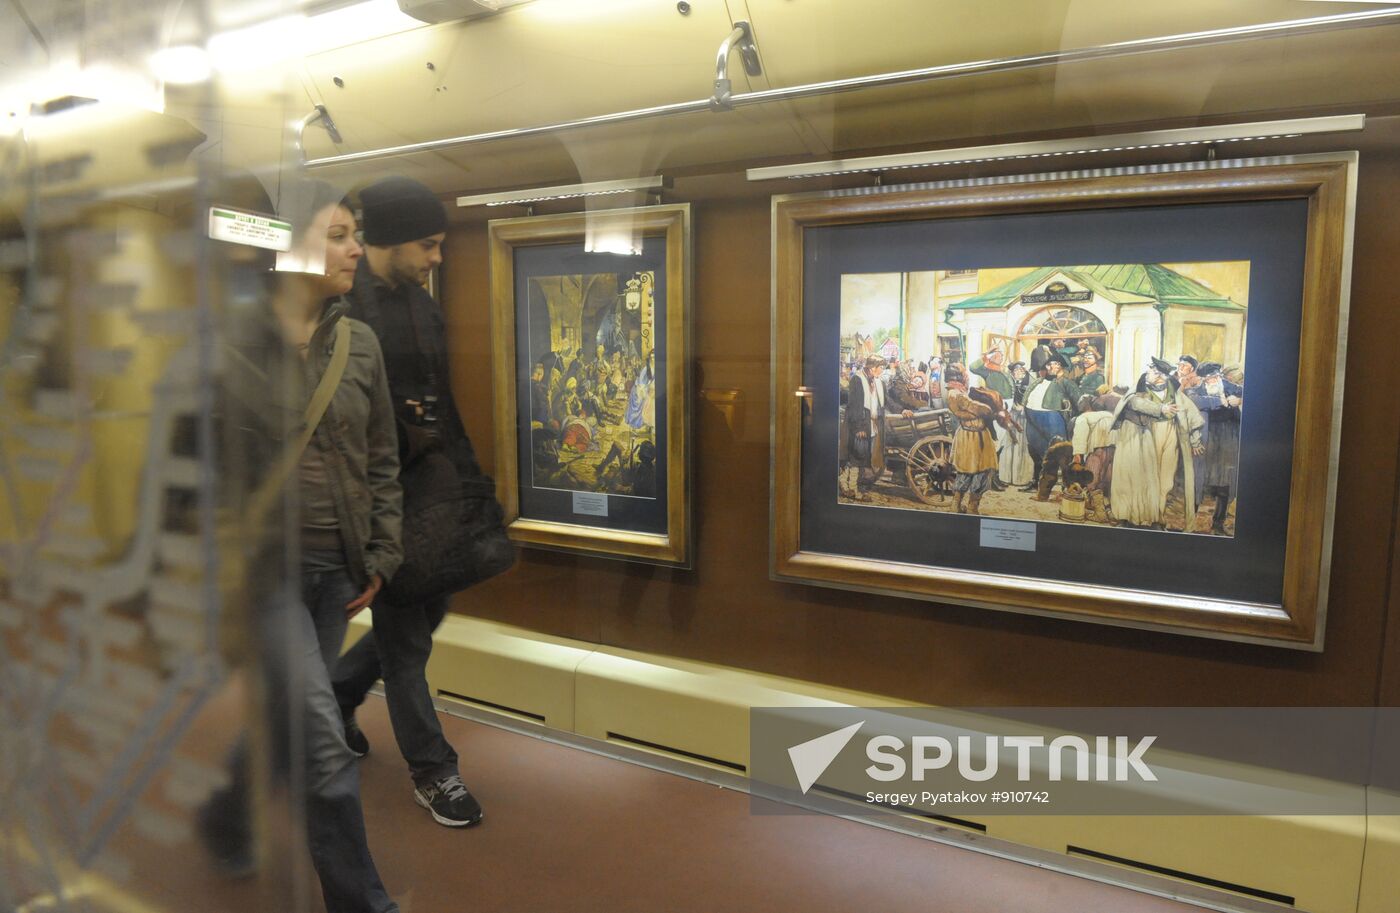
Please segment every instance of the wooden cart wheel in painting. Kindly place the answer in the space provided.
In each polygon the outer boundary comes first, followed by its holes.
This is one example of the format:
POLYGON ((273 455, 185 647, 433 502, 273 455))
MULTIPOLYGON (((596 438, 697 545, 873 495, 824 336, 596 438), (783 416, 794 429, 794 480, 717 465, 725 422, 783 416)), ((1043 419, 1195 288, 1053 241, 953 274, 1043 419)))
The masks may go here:
POLYGON ((931 435, 920 439, 910 447, 906 461, 905 472, 909 487, 920 500, 928 504, 938 503, 951 494, 955 472, 952 466, 952 439, 945 435, 931 435))

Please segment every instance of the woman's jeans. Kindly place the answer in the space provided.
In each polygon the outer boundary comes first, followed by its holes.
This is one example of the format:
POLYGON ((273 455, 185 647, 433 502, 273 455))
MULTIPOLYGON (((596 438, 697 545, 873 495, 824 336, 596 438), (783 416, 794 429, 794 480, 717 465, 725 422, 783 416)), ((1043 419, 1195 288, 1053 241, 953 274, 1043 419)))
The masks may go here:
MULTIPOLYGON (((300 600, 285 592, 266 609, 259 623, 264 667, 273 775, 284 782, 292 773, 293 732, 300 733, 309 849, 329 913, 397 913, 398 908, 385 891, 369 851, 360 799, 356 758, 345 743, 342 720, 329 678, 348 628, 345 605, 361 594, 336 554, 307 552, 303 557, 300 600)), ((229 832, 247 834, 251 786, 246 741, 241 741, 235 753, 231 786, 212 797, 208 811, 229 832)))

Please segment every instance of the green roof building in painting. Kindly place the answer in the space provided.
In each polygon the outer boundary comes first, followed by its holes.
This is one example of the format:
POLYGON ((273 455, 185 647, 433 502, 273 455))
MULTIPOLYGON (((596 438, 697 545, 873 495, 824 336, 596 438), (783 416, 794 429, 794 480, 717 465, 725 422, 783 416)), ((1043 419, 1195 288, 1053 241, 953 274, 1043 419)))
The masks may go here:
POLYGON ((971 357, 995 346, 1007 350, 1011 360, 1029 360, 1031 351, 1040 343, 1069 354, 1083 341, 1097 349, 1103 358, 1110 384, 1133 384, 1151 356, 1174 361, 1184 352, 1204 361, 1242 364, 1247 307, 1199 282, 1159 264, 1039 267, 999 286, 946 305, 944 320, 962 334, 971 357))

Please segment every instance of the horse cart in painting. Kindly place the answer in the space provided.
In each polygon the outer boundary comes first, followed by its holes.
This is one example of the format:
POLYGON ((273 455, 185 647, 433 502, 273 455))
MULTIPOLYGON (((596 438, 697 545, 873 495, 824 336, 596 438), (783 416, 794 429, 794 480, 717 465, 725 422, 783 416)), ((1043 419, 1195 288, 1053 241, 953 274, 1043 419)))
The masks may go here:
POLYGON ((955 473, 952 463, 954 420, 946 408, 916 411, 910 419, 898 414, 888 414, 884 417, 883 440, 884 460, 894 482, 902 481, 919 500, 927 504, 938 503, 951 494, 955 473))

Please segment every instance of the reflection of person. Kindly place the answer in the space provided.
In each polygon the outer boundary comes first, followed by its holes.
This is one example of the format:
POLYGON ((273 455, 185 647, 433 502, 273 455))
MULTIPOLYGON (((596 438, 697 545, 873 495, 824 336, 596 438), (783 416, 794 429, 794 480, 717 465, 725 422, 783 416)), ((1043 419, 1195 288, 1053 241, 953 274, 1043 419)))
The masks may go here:
POLYGON ((1186 521, 1188 529, 1194 514, 1194 478, 1191 457, 1205 452, 1201 441, 1202 417, 1188 396, 1181 395, 1168 363, 1154 357, 1133 392, 1123 398, 1116 409, 1112 430, 1117 433, 1109 499, 1114 517, 1129 524, 1164 529, 1166 501, 1174 483, 1176 470, 1183 457, 1186 470, 1186 521))
POLYGON ((598 490, 625 493, 638 497, 654 498, 656 494, 656 446, 651 440, 643 440, 634 450, 631 462, 625 460, 622 446, 615 441, 607 455, 597 468, 597 473, 601 483, 598 490), (617 465, 611 465, 615 459, 617 465))
POLYGON ((626 481, 630 485, 633 496, 653 498, 656 496, 656 470, 655 466, 656 450, 655 445, 649 440, 644 440, 638 448, 637 464, 632 468, 626 481))
MULTIPOLYGON (((444 208, 429 188, 409 178, 390 177, 366 187, 360 194, 367 251, 352 292, 353 311, 374 329, 384 347, 388 379, 403 422, 432 431, 463 479, 482 476, 451 391, 445 324, 440 308, 423 286, 439 262, 447 224, 444 208)), ((372 615, 373 628, 342 657, 336 669, 335 684, 351 748, 362 756, 370 747, 352 717, 373 684, 382 676, 391 724, 414 785, 414 800, 444 826, 464 826, 480 820, 481 808, 460 779, 457 753, 444 737, 425 677, 434 632, 447 612, 447 597, 443 596, 418 605, 382 604, 372 615)))
POLYGON ((624 312, 622 300, 620 298, 613 303, 610 313, 601 318, 595 337, 599 350, 609 355, 619 352, 624 349, 627 341, 627 335, 624 328, 624 312))
POLYGON ((1197 502, 1206 494, 1214 497, 1212 533, 1223 535, 1230 500, 1236 488, 1240 441, 1240 428, 1243 387, 1223 379, 1221 366, 1216 362, 1199 365, 1198 372, 1202 382, 1186 392, 1204 418, 1203 436, 1205 443, 1204 453, 1195 460, 1195 481, 1197 502))
POLYGON ((982 496, 989 490, 998 465, 998 459, 995 442, 991 428, 998 408, 973 398, 968 387, 968 377, 950 370, 945 377, 945 387, 948 409, 959 422, 954 434, 951 461, 956 474, 954 482, 954 509, 959 513, 977 514, 982 496))
POLYGON ((624 419, 626 425, 635 430, 645 430, 655 425, 655 400, 654 353, 648 353, 646 364, 640 370, 633 385, 624 419))
MULTIPOLYGON (((271 301, 276 323, 233 334, 226 425, 266 440, 280 438, 279 415, 304 416, 340 345, 348 345, 348 355, 339 380, 296 465, 300 508, 300 601, 292 590, 265 601, 255 613, 266 650, 264 691, 271 725, 273 770, 285 777, 296 755, 288 742, 294 726, 301 741, 309 847, 328 910, 358 913, 397 913, 382 884, 367 844, 354 755, 346 743, 330 677, 351 617, 370 604, 400 564, 401 498, 393 407, 379 344, 368 326, 347 317, 343 294, 351 288, 362 249, 356 241, 353 214, 338 194, 320 182, 308 185, 310 219, 293 216, 295 245, 306 264, 321 257, 305 255, 324 243, 324 274, 282 274, 271 301), (274 380, 256 365, 290 348, 296 369, 274 380)), ((222 864, 233 869, 252 867, 248 805, 252 788, 246 743, 240 741, 230 785, 214 795, 198 814, 201 835, 222 864)))

